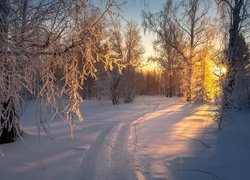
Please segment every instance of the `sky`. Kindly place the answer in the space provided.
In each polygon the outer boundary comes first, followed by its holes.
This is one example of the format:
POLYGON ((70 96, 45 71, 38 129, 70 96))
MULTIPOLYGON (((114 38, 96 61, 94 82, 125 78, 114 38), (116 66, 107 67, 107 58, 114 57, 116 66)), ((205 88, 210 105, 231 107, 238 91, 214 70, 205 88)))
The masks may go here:
POLYGON ((154 55, 154 51, 153 48, 152 43, 154 39, 154 35, 151 33, 147 31, 148 32, 144 33, 144 29, 141 24, 142 24, 143 19, 141 15, 142 14, 142 10, 146 10, 150 9, 150 11, 155 12, 159 11, 162 7, 162 6, 165 1, 166 0, 127 0, 127 2, 123 7, 123 16, 128 20, 132 20, 138 23, 140 27, 141 35, 143 44, 145 48, 144 60, 153 55, 154 55))
MULTIPOLYGON (((144 32, 144 28, 142 26, 143 19, 141 15, 143 10, 149 10, 152 12, 158 12, 162 9, 163 5, 166 0, 119 0, 115 1, 118 2, 122 4, 119 14, 128 21, 132 20, 138 23, 138 24, 140 28, 140 32, 142 40, 142 42, 145 51, 143 57, 143 69, 149 70, 153 70, 157 68, 157 64, 153 62, 146 61, 148 58, 155 55, 155 52, 152 45, 155 38, 153 34, 154 33, 152 33, 148 31, 144 32)), ((102 6, 106 6, 106 1, 100 0, 90 0, 88 1, 99 6, 101 1, 102 2, 102 6)))
MULTIPOLYGON (((148 32, 144 33, 144 28, 142 27, 142 23, 143 19, 141 15, 142 14, 142 10, 149 10, 152 12, 158 12, 162 9, 163 5, 166 1, 167 0, 123 0, 127 2, 126 3, 123 7, 123 15, 126 19, 135 21, 140 25, 141 33, 143 44, 145 48, 145 52, 144 57, 145 60, 149 57, 154 55, 155 53, 152 45, 154 40, 154 36, 153 33, 148 32)), ((213 16, 216 16, 216 8, 215 4, 211 2, 212 3, 209 3, 210 8, 208 13, 213 16)))
MULTIPOLYGON (((140 28, 140 33, 142 38, 142 42, 145 49, 145 52, 143 57, 146 61, 148 57, 156 55, 155 54, 155 52, 153 48, 153 42, 155 38, 153 33, 148 31, 144 32, 144 28, 142 26, 142 22, 143 20, 142 15, 142 11, 145 10, 149 10, 152 12, 158 12, 162 9, 163 5, 166 1, 167 0, 120 0, 116 1, 124 4, 121 7, 121 11, 119 12, 127 21, 132 20, 138 23, 138 24, 140 28)), ((209 3, 210 9, 209 13, 212 14, 216 14, 216 7, 212 7, 215 5, 213 3, 209 3)), ((92 0, 92 2, 96 1, 100 4, 100 0, 92 0)), ((105 4, 106 1, 101 1, 105 4)))

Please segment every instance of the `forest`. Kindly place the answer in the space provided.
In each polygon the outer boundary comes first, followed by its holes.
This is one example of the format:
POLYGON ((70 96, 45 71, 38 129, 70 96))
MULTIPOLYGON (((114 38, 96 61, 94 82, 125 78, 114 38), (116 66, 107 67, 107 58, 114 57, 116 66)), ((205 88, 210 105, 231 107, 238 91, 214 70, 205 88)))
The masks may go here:
POLYGON ((41 179, 172 179, 249 179, 250 175, 247 169, 247 163, 250 158, 246 153, 250 146, 249 126, 250 92, 250 53, 249 48, 250 38, 250 0, 161 0, 153 2, 153 0, 0 0, 0 179, 17 179, 19 175, 21 179, 33 178, 39 173, 41 179), (223 160, 224 155, 232 156, 235 151, 237 155, 243 152, 241 157, 223 160), (74 164, 75 168, 62 170, 64 163, 74 164), (197 160, 201 152, 212 158, 197 160), (229 163, 235 165, 235 172, 229 172, 234 167, 223 166, 229 163), (242 149, 237 149, 242 145, 236 145, 238 141, 243 141, 242 149), (56 153, 59 157, 51 157, 50 153, 56 153), (74 159, 80 159, 80 163, 75 163, 74 159), (15 165, 16 161, 24 162, 21 164, 15 165), (233 148, 223 155, 229 147, 233 148), (52 171, 57 165, 59 170, 52 171), (49 171, 43 173, 41 169, 49 171), (41 159, 34 160, 35 156, 41 159), (70 161, 65 158, 72 157, 70 161), (220 165, 215 162, 222 161, 220 165), (26 154, 24 149, 29 149, 26 154), (167 140, 167 144, 161 145, 167 140), (64 142, 70 142, 64 146, 64 142), (48 148, 48 152, 42 150, 48 148))

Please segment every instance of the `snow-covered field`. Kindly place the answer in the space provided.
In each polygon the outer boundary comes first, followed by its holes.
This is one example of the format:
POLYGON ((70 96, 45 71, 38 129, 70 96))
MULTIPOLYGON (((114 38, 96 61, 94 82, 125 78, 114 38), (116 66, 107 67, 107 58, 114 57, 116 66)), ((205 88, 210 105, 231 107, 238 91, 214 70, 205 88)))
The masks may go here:
POLYGON ((86 101, 82 107, 85 117, 85 122, 81 124, 76 123, 73 140, 70 136, 70 129, 67 122, 55 120, 50 122, 51 135, 38 138, 35 117, 34 102, 29 102, 25 108, 22 121, 25 130, 24 140, 9 144, 0 145, 0 180, 24 180, 31 179, 40 180, 49 179, 68 180, 72 179, 81 180, 123 180, 136 179, 145 180, 163 179, 186 180, 209 180, 216 179, 239 180, 250 180, 250 113, 228 113, 223 130, 218 131, 215 122, 209 117, 214 110, 214 106, 202 104, 189 104, 178 98, 152 97, 144 96, 137 98, 133 104, 126 104, 114 106, 109 102, 86 101))

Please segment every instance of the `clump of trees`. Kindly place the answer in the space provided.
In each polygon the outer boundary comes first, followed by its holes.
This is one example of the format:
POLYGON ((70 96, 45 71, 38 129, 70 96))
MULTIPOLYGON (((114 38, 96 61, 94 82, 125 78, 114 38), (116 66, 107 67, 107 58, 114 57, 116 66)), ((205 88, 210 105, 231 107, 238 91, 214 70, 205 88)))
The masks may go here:
POLYGON ((132 21, 122 23, 113 17, 120 8, 119 0, 100 1, 99 7, 86 0, 67 1, 61 0, 0 0, 0 143, 12 142, 17 136, 21 136, 22 131, 20 126, 21 106, 24 94, 29 94, 37 99, 40 115, 38 121, 39 130, 46 129, 47 124, 44 116, 48 103, 53 110, 55 117, 60 117, 68 120, 73 134, 73 116, 76 115, 80 121, 84 121, 79 107, 84 98, 90 98, 94 96, 100 99, 109 97, 115 105, 122 99, 124 103, 132 103, 136 94, 163 95, 169 97, 182 95, 190 102, 213 101, 221 96, 222 102, 219 123, 220 128, 223 117, 223 112, 228 109, 244 110, 250 106, 249 91, 247 83, 247 73, 249 73, 249 49, 246 38, 249 34, 249 17, 250 0, 218 0, 214 1, 196 0, 181 0, 177 1, 167 0, 161 11, 154 13, 147 11, 143 12, 143 25, 146 31, 151 31, 157 36, 154 45, 157 55, 149 59, 155 62, 161 67, 161 71, 139 72, 139 66, 144 52, 142 44, 138 25, 132 21), (216 2, 221 15, 219 18, 208 11, 210 2, 216 2), (62 97, 67 104, 63 107, 59 104, 62 97), (222 68, 226 67, 226 72, 218 73, 222 68))
POLYGON ((234 109, 241 110, 249 107, 249 95, 247 75, 247 69, 249 62, 249 48, 246 41, 246 37, 249 36, 249 17, 250 0, 234 0, 230 1, 226 0, 207 1, 199 0, 184 0, 176 1, 168 0, 161 11, 154 13, 147 11, 143 12, 143 16, 144 20, 143 25, 145 29, 154 33, 157 37, 154 43, 155 48, 159 56, 150 59, 159 64, 169 77, 168 88, 171 93, 172 85, 172 75, 175 71, 180 73, 176 76, 181 79, 180 87, 187 101, 194 102, 221 100, 221 111, 219 121, 219 127, 221 127, 221 121, 223 118, 223 111, 230 109, 234 109), (210 12, 208 3, 217 5, 221 16, 218 16, 210 12))
POLYGON ((163 67, 157 67, 150 69, 146 70, 138 71, 137 76, 139 88, 138 89, 138 94, 141 95, 151 95, 149 96, 157 95, 169 97, 178 97, 183 96, 181 88, 181 79, 182 75, 177 72, 172 72, 171 77, 168 76, 170 76, 169 72, 161 68, 163 67))
POLYGON ((138 92, 138 88, 137 83, 138 82, 137 69, 140 65, 144 51, 142 44, 139 28, 135 22, 131 21, 126 21, 125 25, 116 19, 109 22, 109 31, 110 31, 107 35, 108 39, 107 44, 107 48, 110 52, 110 58, 113 59, 106 68, 103 63, 99 63, 97 70, 96 81, 90 92, 97 91, 93 96, 100 100, 104 98, 108 98, 111 99, 114 105, 119 104, 122 99, 124 103, 132 103, 135 97, 138 92))
POLYGON ((79 107, 84 98, 91 98, 94 88, 100 99, 105 93, 105 89, 116 105, 121 97, 126 104, 132 102, 135 96, 136 73, 135 69, 138 65, 143 53, 143 49, 138 27, 135 22, 128 22, 124 33, 115 25, 109 27, 113 18, 108 17, 118 15, 120 7, 123 3, 115 0, 99 1, 99 7, 85 0, 70 1, 58 0, 25 0, 21 1, 3 0, 0 4, 0 72, 1 74, 0 79, 1 83, 0 88, 0 143, 5 143, 14 141, 15 137, 20 136, 22 132, 19 120, 20 119, 23 94, 30 94, 37 99, 40 115, 38 119, 38 124, 39 130, 46 129, 47 123, 44 116, 48 103, 53 110, 54 114, 53 118, 58 117, 68 119, 73 137, 73 116, 76 115, 80 121, 83 121, 83 116, 80 111, 79 107), (62 97, 66 103, 64 108, 60 103, 62 97))
POLYGON ((84 120, 79 108, 82 98, 80 93, 87 76, 96 77, 97 63, 103 63, 106 67, 115 59, 111 57, 111 53, 106 47, 105 39, 106 31, 102 23, 103 20, 106 15, 112 15, 111 11, 117 11, 121 5, 116 0, 100 1, 100 6, 96 6, 85 0, 70 1, 58 0, 25 0, 21 1, 9 0, 2 0, 0 3, 0 101, 0 143, 12 142, 17 136, 21 136, 22 130, 19 122, 21 111, 22 93, 27 92, 37 98, 40 110, 40 117, 38 121, 39 130, 46 128, 46 121, 44 117, 46 107, 49 103, 54 112, 54 117, 59 116, 69 121, 73 133, 73 116, 76 115, 80 121, 84 120), (66 106, 61 108, 59 101, 63 97, 65 98, 66 106))
POLYGON ((153 13, 149 11, 143 13, 144 21, 143 23, 145 30, 149 30, 157 35, 157 39, 154 43, 156 51, 159 52, 159 57, 153 58, 165 71, 168 75, 169 83, 168 88, 170 92, 169 96, 172 96, 173 76, 174 72, 181 80, 181 89, 187 101, 194 102, 199 102, 204 100, 206 95, 205 92, 204 82, 205 60, 206 52, 210 43, 214 40, 212 35, 213 31, 211 23, 213 18, 208 16, 208 1, 199 1, 195 0, 181 1, 176 2, 169 0, 165 4, 162 10, 156 13, 153 13))

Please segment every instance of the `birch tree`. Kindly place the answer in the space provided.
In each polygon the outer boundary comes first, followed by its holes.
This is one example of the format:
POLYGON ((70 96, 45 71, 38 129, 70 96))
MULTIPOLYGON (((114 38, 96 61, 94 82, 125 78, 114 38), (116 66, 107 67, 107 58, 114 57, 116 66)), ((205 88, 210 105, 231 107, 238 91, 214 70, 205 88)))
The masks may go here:
POLYGON ((207 41, 205 34, 207 29, 209 29, 209 17, 207 16, 208 8, 208 1, 195 0, 181 1, 175 1, 168 0, 161 11, 157 13, 146 12, 143 14, 144 18, 143 24, 146 30, 151 31, 157 35, 158 39, 162 39, 182 57, 183 61, 183 66, 186 72, 186 87, 183 89, 187 89, 184 93, 187 101, 195 102, 203 98, 199 96, 192 91, 197 87, 192 87, 193 85, 192 81, 193 77, 193 66, 195 59, 195 57, 199 52, 204 43, 207 41), (177 35, 180 30, 183 34, 184 38, 182 40, 178 39, 179 36, 177 35), (171 35, 166 36, 166 31, 171 35))
POLYGON ((21 113, 21 93, 23 89, 27 90, 39 100, 40 114, 38 120, 39 130, 47 125, 42 110, 47 110, 43 107, 50 104, 54 111, 54 117, 58 116, 68 120, 71 128, 71 132, 73 132, 73 117, 75 113, 82 122, 84 120, 79 108, 82 99, 78 91, 82 88, 86 75, 95 76, 96 70, 95 65, 97 61, 102 61, 106 64, 110 64, 109 52, 105 55, 97 53, 96 46, 102 35, 98 30, 96 26, 106 14, 112 15, 111 10, 119 9, 119 3, 114 0, 100 1, 100 7, 91 5, 85 0, 70 1, 56 0, 25 0, 21 1, 11 0, 4 0, 0 2, 0 82, 0 143, 13 142, 16 136, 21 136, 21 132, 19 124, 19 120, 21 113), (60 110, 58 100, 63 96, 68 104, 60 110), (64 117, 62 111, 67 115, 64 117))
MULTIPOLYGON (((248 49, 247 47, 246 49, 245 36, 249 31, 249 22, 250 0, 218 0, 217 2, 220 9, 222 13, 222 17, 224 21, 226 26, 226 32, 228 41, 226 51, 226 58, 225 56, 227 68, 226 80, 224 88, 224 93, 222 105, 222 110, 229 109, 234 109, 241 110, 247 108, 249 102, 249 98, 247 94, 246 73, 246 68, 248 49), (241 51, 245 48, 245 52, 241 51)), ((223 113, 221 118, 223 118, 223 113)))
MULTIPOLYGON (((166 43, 166 39, 163 39, 160 38, 154 41, 154 48, 157 52, 157 57, 153 57, 149 59, 155 62, 163 69, 164 73, 163 72, 164 80, 164 86, 165 92, 164 93, 166 97, 171 97, 179 94, 179 92, 177 87, 181 87, 181 79, 183 78, 180 73, 183 73, 183 60, 179 53, 175 50, 177 49, 171 47, 167 41, 166 43)), ((171 30, 170 32, 169 29, 165 29, 164 34, 165 37, 169 37, 167 39, 172 39, 172 41, 174 41, 174 37, 177 41, 182 41, 183 39, 183 35, 179 30, 179 33, 177 27, 174 31, 176 32, 175 36, 172 36, 171 30)))
MULTIPOLYGON (((14 133, 15 133, 14 129, 19 127, 19 121, 18 113, 15 112, 19 109, 18 105, 20 104, 15 104, 15 94, 9 94, 9 93, 14 90, 11 88, 15 88, 11 83, 12 74, 9 72, 11 67, 9 67, 8 62, 8 58, 6 54, 6 53, 1 55, 1 75, 0 82, 1 80, 0 109, 0 144, 5 143, 12 142, 15 135, 14 133)), ((8 49, 8 39, 9 23, 10 5, 8 1, 9 0, 0 1, 0 50, 6 52, 8 49)))
POLYGON ((137 92, 136 92, 138 87, 137 86, 136 67, 138 67, 139 66, 142 59, 142 56, 144 52, 144 47, 143 49, 140 33, 138 26, 135 22, 131 21, 127 23, 126 31, 124 36, 125 42, 125 56, 124 63, 126 66, 122 71, 122 84, 121 82, 122 88, 122 95, 124 103, 132 103, 134 99, 137 92))
MULTIPOLYGON (((112 51, 112 58, 114 58, 121 62, 123 61, 124 57, 124 41, 121 28, 121 24, 118 19, 115 21, 111 22, 112 25, 110 37, 110 48, 112 51)), ((108 72, 108 84, 110 95, 113 105, 119 104, 119 103, 121 96, 121 84, 120 86, 121 80, 121 70, 117 65, 116 63, 112 63, 111 66, 111 70, 112 71, 108 72)))
POLYGON ((136 67, 138 67, 142 58, 144 51, 141 40, 141 38, 138 26, 135 22, 131 21, 126 21, 125 31, 122 31, 122 25, 120 21, 113 21, 112 24, 111 34, 110 35, 111 49, 113 52, 111 56, 120 62, 118 64, 123 68, 118 68, 117 63, 112 65, 112 69, 109 73, 108 71, 109 81, 110 94, 113 104, 118 104, 121 97, 125 103, 131 103, 135 96, 137 88, 136 85, 136 67))

